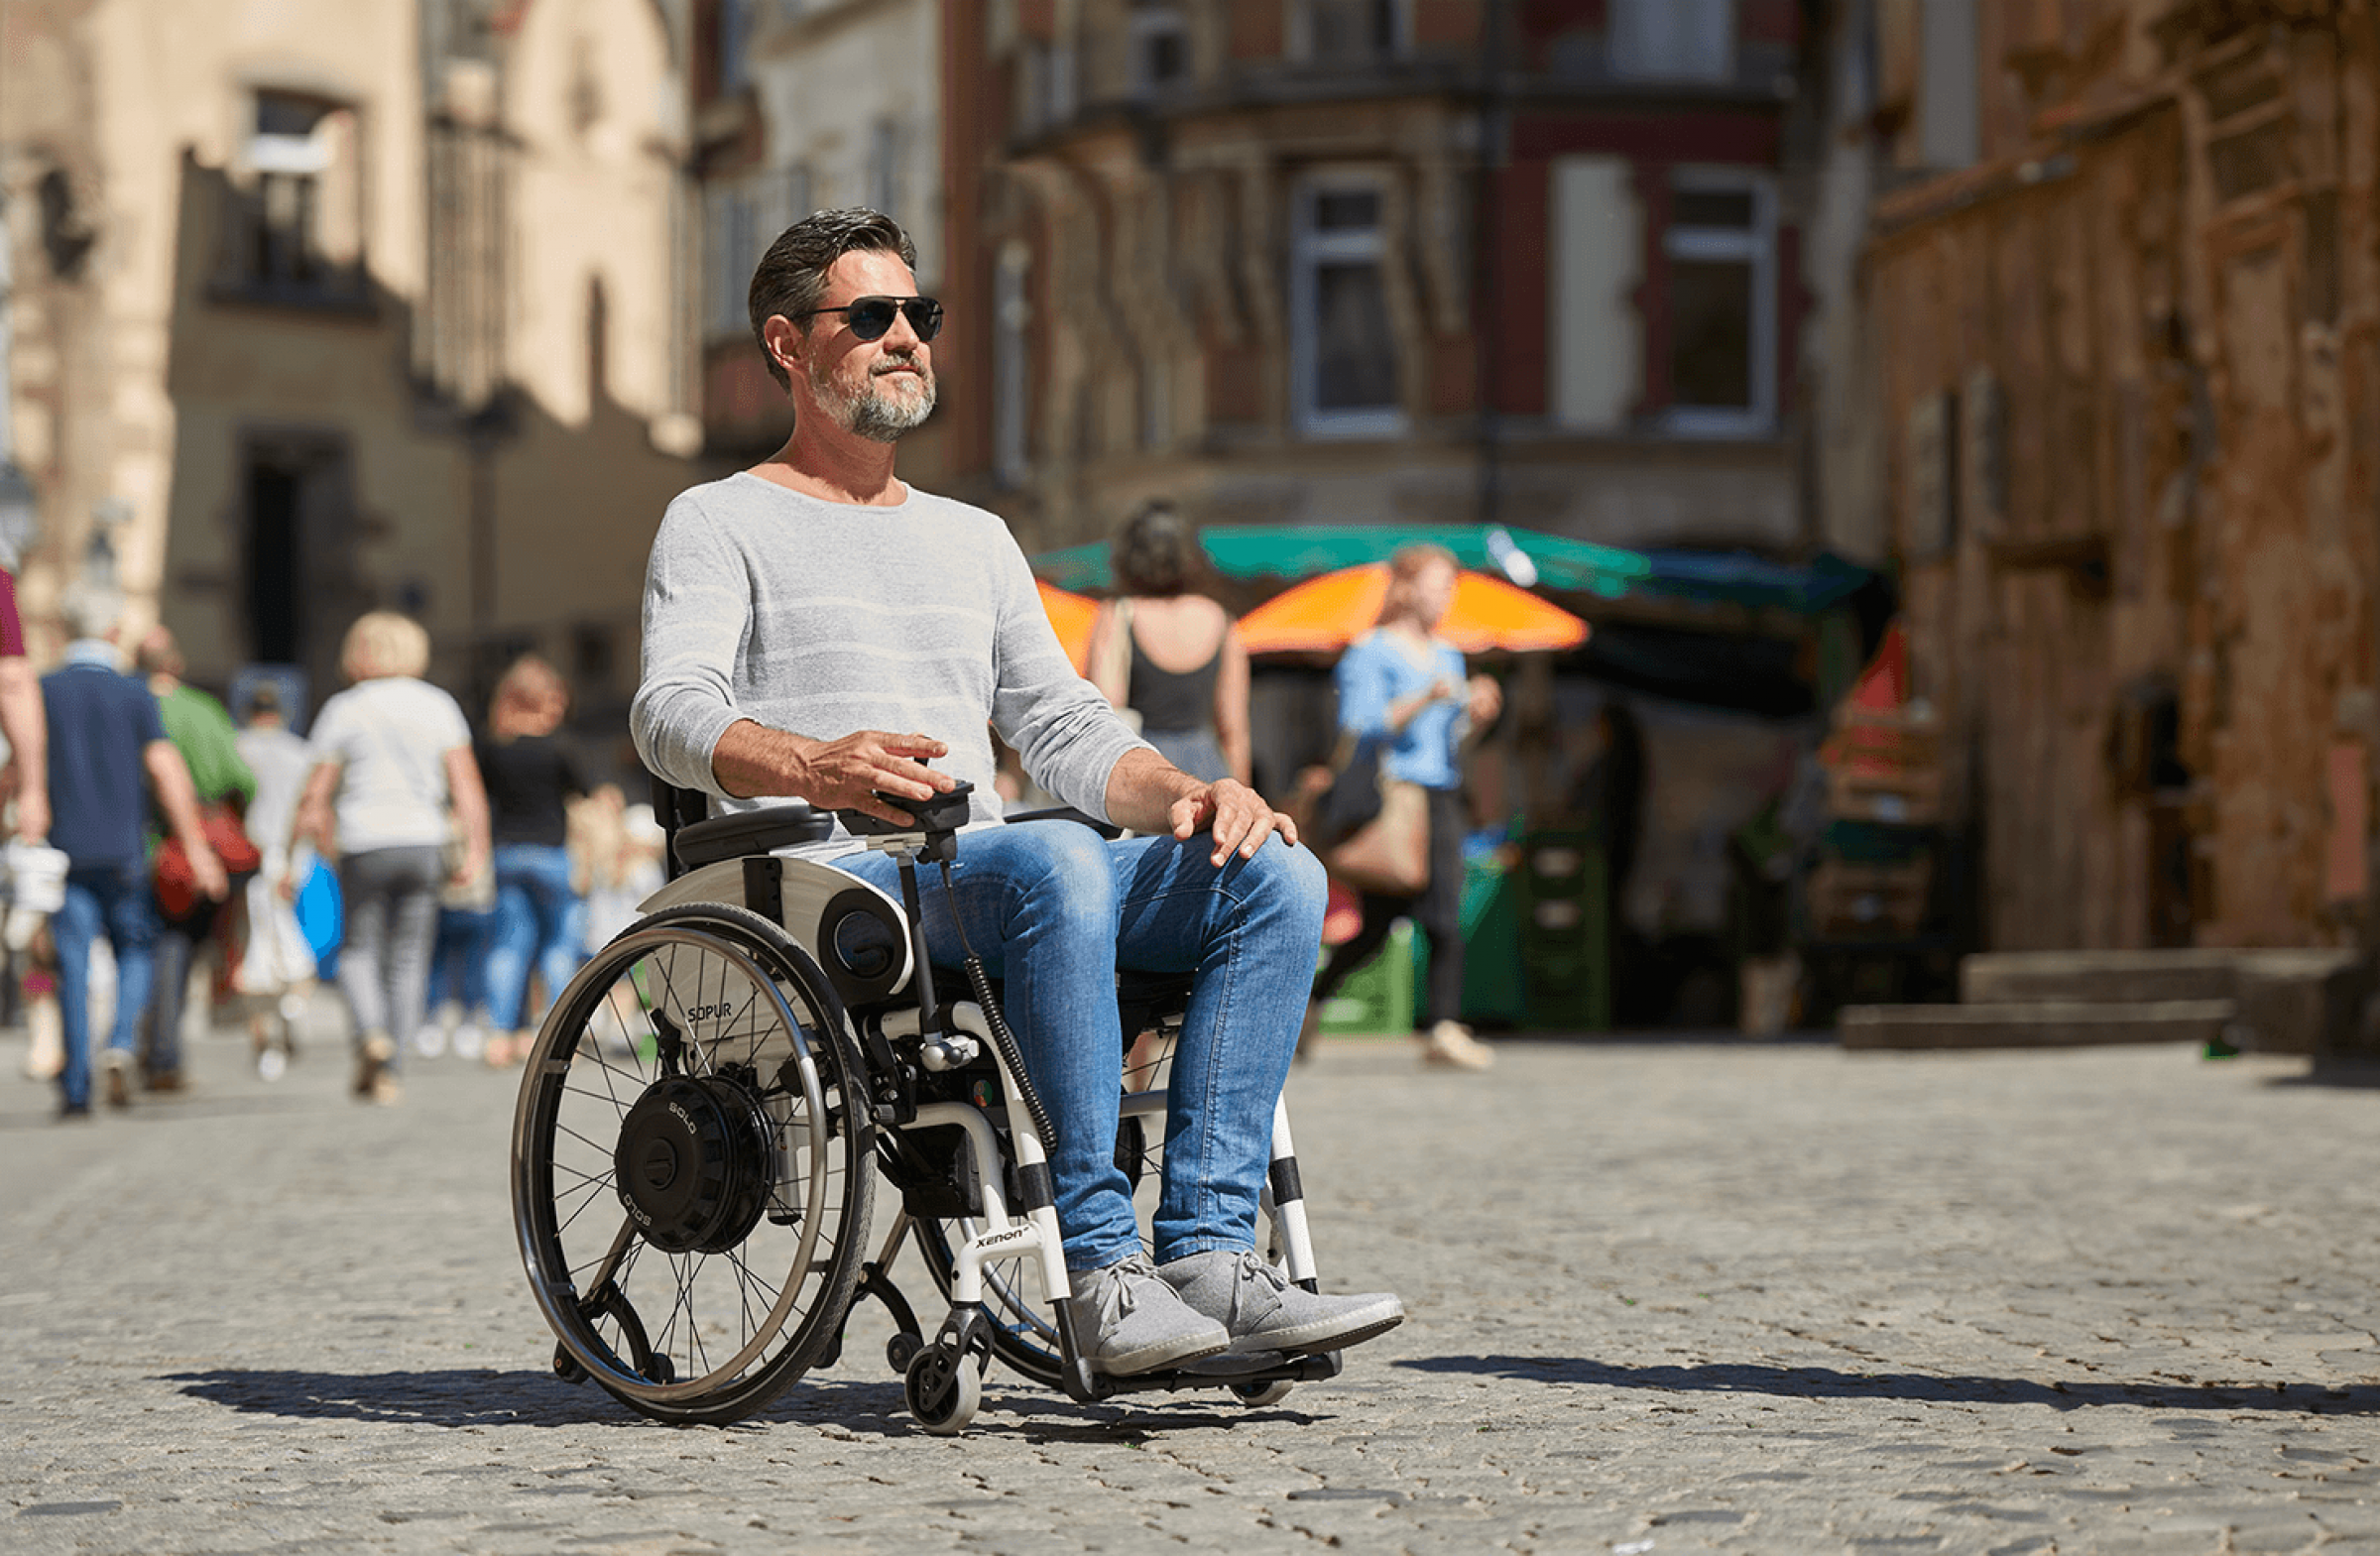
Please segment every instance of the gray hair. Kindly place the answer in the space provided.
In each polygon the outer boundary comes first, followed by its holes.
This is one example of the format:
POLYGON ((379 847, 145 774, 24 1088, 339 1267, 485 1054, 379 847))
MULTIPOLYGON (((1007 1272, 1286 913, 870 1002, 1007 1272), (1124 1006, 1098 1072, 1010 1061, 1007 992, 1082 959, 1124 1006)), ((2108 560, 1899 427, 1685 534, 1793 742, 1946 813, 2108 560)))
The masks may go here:
POLYGON ((770 317, 784 316, 806 336, 810 328, 806 314, 817 306, 826 290, 826 273, 844 254, 857 251, 891 252, 914 270, 916 255, 911 239, 894 219, 868 207, 852 207, 817 211, 788 227, 773 242, 757 266, 747 295, 751 327, 770 372, 781 388, 790 388, 788 374, 768 347, 763 328, 770 317))
POLYGON ((60 602, 60 612, 70 637, 77 640, 106 639, 119 627, 126 613, 126 599, 118 591, 77 584, 66 590, 60 602))

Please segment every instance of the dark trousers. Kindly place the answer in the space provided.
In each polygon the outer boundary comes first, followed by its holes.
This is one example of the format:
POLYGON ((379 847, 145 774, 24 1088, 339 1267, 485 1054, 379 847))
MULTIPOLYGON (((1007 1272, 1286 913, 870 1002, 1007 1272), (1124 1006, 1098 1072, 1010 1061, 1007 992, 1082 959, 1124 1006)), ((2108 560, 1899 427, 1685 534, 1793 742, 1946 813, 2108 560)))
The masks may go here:
POLYGON ((1425 1029, 1439 1020, 1460 1020, 1465 967, 1465 948, 1460 912, 1464 881, 1463 844, 1465 817, 1459 789, 1429 789, 1430 873, 1428 885, 1418 898, 1363 894, 1361 927, 1353 938, 1334 949, 1312 988, 1314 1001, 1331 998, 1346 978, 1371 958, 1385 942, 1397 916, 1411 916, 1426 935, 1430 953, 1426 998, 1416 1017, 1416 1030, 1425 1029))
MULTIPOLYGON (((190 969, 196 950, 214 935, 219 917, 229 906, 200 897, 187 916, 168 919, 162 912, 154 952, 154 975, 142 1063, 151 1076, 178 1073, 182 1067, 180 1028, 190 969)), ((235 883, 235 891, 245 884, 245 876, 235 883)))

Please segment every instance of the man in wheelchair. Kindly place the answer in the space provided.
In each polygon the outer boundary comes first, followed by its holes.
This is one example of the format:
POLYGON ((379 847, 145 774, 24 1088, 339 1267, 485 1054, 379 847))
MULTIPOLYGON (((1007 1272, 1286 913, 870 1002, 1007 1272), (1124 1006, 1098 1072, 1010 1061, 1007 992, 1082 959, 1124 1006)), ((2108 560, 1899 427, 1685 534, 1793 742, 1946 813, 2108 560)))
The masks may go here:
MULTIPOLYGON (((1067 660, 1043 612, 1025 558, 998 516, 908 487, 894 475, 894 442, 931 414, 940 303, 916 295, 910 239, 874 210, 812 214, 777 237, 758 266, 749 295, 754 335, 794 412, 792 435, 768 461, 681 494, 667 509, 652 551, 644 604, 643 679, 631 716, 643 760, 669 782, 709 793, 714 815, 789 797, 905 826, 911 804, 973 784, 949 897, 927 894, 922 918, 933 961, 956 966, 971 945, 1005 987, 1003 1003, 1057 1136, 1049 1162, 1077 1331, 1093 1369, 1122 1376, 1183 1366, 1212 1356, 1329 1352, 1384 1332, 1403 1318, 1393 1294, 1322 1295, 1289 1283, 1252 1249, 1274 1114, 1301 1023, 1324 912, 1324 873, 1291 824, 1243 783, 1193 779, 1136 738, 1067 660), (1152 1258, 1143 1254, 1127 1176, 1116 1158, 1124 1046, 1115 988, 1118 970, 1190 976, 1192 988, 1173 1057, 1152 1258), (994 791, 994 726, 1040 783, 1082 812, 1139 835, 1116 840, 1069 820, 1004 823, 994 791)), ((797 851, 890 890, 896 862, 842 827, 797 851)))

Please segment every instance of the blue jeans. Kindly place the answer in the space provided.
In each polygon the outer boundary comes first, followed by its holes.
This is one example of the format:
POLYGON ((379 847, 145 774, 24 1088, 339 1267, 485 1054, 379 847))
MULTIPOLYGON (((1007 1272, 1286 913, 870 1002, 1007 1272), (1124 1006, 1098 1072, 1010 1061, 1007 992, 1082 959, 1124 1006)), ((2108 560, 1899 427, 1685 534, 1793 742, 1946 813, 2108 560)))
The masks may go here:
POLYGON ((493 861, 497 890, 494 923, 486 954, 487 1005, 492 1028, 499 1033, 518 1030, 523 1024, 532 967, 542 977, 548 1001, 557 996, 580 965, 585 933, 585 900, 573 890, 568 850, 559 846, 509 844, 494 848, 493 861))
POLYGON ((493 908, 478 910, 440 905, 428 980, 427 1007, 433 1010, 447 999, 455 999, 463 1009, 465 1020, 483 1021, 489 1005, 486 971, 488 944, 495 917, 493 908))
POLYGON ((75 868, 68 871, 63 903, 50 918, 60 966, 59 993, 65 1057, 60 1079, 63 1102, 70 1107, 88 1107, 91 1081, 89 971, 91 946, 103 933, 110 942, 117 963, 117 990, 108 1047, 130 1062, 152 988, 153 950, 158 928, 145 860, 75 868))
MULTIPOLYGON (((1212 838, 1143 837, 1112 842, 1076 822, 1042 821, 980 829, 961 837, 953 877, 967 937, 992 974, 1004 980, 1004 1009, 1058 1137, 1049 1153, 1068 1267, 1078 1272, 1107 1266, 1140 1248, 1128 1179, 1115 1158, 1125 1047, 1114 987, 1117 969, 1196 975, 1170 1074, 1162 1191, 1151 1228, 1157 1260, 1250 1248, 1268 1162, 1274 1107, 1288 1073, 1318 948, 1326 898, 1325 873, 1311 851, 1268 841, 1251 860, 1233 856, 1220 870, 1208 863, 1212 838)), ((918 879, 930 954, 938 966, 964 961, 937 870, 924 865, 918 879)), ((895 863, 885 854, 838 858, 835 865, 899 897, 895 863)), ((963 986, 937 981, 937 992, 963 998, 963 986)))

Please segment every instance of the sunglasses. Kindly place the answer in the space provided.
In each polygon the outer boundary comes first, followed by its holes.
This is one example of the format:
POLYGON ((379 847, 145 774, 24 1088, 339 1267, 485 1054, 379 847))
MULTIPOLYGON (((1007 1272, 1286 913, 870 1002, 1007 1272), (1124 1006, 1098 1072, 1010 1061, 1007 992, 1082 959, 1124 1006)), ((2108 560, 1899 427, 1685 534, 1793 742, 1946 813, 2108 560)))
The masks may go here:
POLYGON ((913 331, 921 341, 932 342, 943 324, 944 306, 938 299, 922 297, 899 299, 880 296, 858 298, 850 304, 806 310, 797 317, 806 319, 820 313, 840 313, 845 315, 852 334, 862 341, 874 341, 884 336, 892 327, 896 314, 905 314, 913 331))

